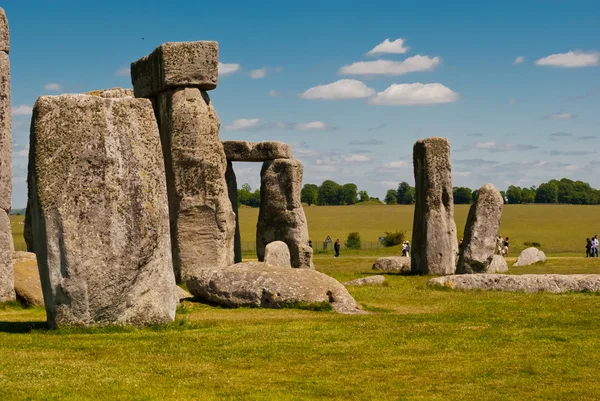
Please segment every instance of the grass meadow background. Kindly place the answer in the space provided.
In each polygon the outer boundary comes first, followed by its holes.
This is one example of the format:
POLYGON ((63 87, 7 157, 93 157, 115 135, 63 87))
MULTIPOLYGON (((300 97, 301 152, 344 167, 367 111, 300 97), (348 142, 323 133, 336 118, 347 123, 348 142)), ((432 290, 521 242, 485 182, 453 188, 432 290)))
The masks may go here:
MULTIPOLYGON (((429 277, 388 275, 383 286, 348 287, 349 291, 369 314, 349 315, 293 309, 273 310, 244 308, 228 309, 185 300, 179 308, 175 324, 141 329, 115 327, 45 330, 43 308, 24 309, 15 304, 0 304, 0 399, 13 400, 29 399, 60 400, 102 399, 137 400, 453 400, 600 400, 600 296, 596 294, 529 294, 437 289, 426 286, 429 277)), ((503 218, 501 234, 510 237, 514 248, 509 261, 511 265, 525 241, 538 241, 550 256, 548 263, 510 269, 509 274, 542 273, 600 273, 600 259, 582 258, 586 236, 595 234, 600 222, 600 206, 507 205, 503 218)), ((344 240, 349 232, 358 231, 364 241, 374 241, 387 230, 406 230, 410 237, 413 208, 408 206, 306 207, 311 237, 316 246, 328 235, 344 240)), ((399 253, 397 249, 344 252, 338 260, 326 254, 314 255, 317 269, 343 282, 372 274, 371 266, 379 253, 399 253)), ((253 208, 240 210, 242 241, 253 241, 258 211, 253 208)), ((462 231, 469 206, 456 206, 457 231, 462 231)), ((22 241, 22 218, 14 217, 13 226, 16 242, 22 241)))

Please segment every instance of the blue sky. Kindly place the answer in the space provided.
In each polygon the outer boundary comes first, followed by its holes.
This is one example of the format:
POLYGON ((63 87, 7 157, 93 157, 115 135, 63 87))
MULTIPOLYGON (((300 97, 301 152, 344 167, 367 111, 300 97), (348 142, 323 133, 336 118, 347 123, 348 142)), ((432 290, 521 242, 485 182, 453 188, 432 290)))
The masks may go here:
MULTIPOLYGON (((11 28, 11 46, 14 164, 13 207, 24 207, 26 200, 26 171, 30 109, 38 96, 86 91, 117 86, 131 87, 127 66, 166 41, 218 40, 220 47, 221 73, 218 89, 209 92, 222 123, 221 139, 278 140, 291 144, 296 155, 305 165, 304 181, 319 184, 327 178, 342 183, 351 182, 379 197, 402 181, 413 182, 411 147, 417 139, 435 135, 451 139, 454 185, 476 188, 490 181, 503 190, 509 185, 531 186, 560 176, 584 180, 600 188, 598 157, 600 137, 600 1, 521 0, 517 1, 373 1, 369 2, 327 1, 280 2, 117 1, 105 0, 101 2, 12 0, 2 2, 11 28)), ((260 164, 235 165, 239 183, 258 187, 260 164)))

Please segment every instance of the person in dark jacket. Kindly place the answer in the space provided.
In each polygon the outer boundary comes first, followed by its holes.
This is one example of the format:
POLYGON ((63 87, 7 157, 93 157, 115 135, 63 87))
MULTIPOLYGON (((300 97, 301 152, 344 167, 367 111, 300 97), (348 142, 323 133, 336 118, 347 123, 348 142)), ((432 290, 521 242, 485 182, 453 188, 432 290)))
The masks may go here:
POLYGON ((339 257, 340 253, 340 249, 341 247, 339 239, 337 239, 334 245, 335 254, 334 257, 339 257))

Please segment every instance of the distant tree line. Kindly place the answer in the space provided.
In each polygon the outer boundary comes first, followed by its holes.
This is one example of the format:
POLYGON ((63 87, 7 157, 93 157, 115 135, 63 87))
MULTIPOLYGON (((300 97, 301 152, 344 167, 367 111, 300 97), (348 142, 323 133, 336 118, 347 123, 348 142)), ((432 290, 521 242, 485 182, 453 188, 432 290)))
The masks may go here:
POLYGON ((301 194, 301 202, 310 205, 351 205, 372 200, 379 201, 379 198, 371 198, 366 191, 358 189, 357 185, 353 183, 339 184, 331 180, 326 180, 319 186, 315 184, 305 184, 302 189, 301 194))

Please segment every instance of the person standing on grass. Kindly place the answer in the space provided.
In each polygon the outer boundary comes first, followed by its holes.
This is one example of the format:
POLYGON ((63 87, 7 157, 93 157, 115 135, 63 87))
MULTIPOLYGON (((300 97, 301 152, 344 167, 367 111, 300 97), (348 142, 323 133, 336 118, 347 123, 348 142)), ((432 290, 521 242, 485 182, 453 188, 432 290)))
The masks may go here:
POLYGON ((334 256, 335 258, 339 257, 340 253, 340 243, 339 239, 337 239, 334 245, 335 254, 334 256))
POLYGON ((509 237, 506 237, 503 243, 503 250, 504 256, 508 256, 509 252, 509 237))
POLYGON ((592 253, 591 248, 592 250, 592 242, 590 238, 586 238, 586 258, 590 257, 592 253))
POLYGON ((501 234, 498 234, 498 235, 496 239, 496 251, 498 255, 502 255, 503 246, 503 242, 501 234))
POLYGON ((592 243, 593 257, 598 257, 598 248, 600 244, 598 238, 596 234, 593 238, 592 243))
POLYGON ((410 257, 410 245, 409 241, 406 241, 406 256, 409 257, 410 257))

